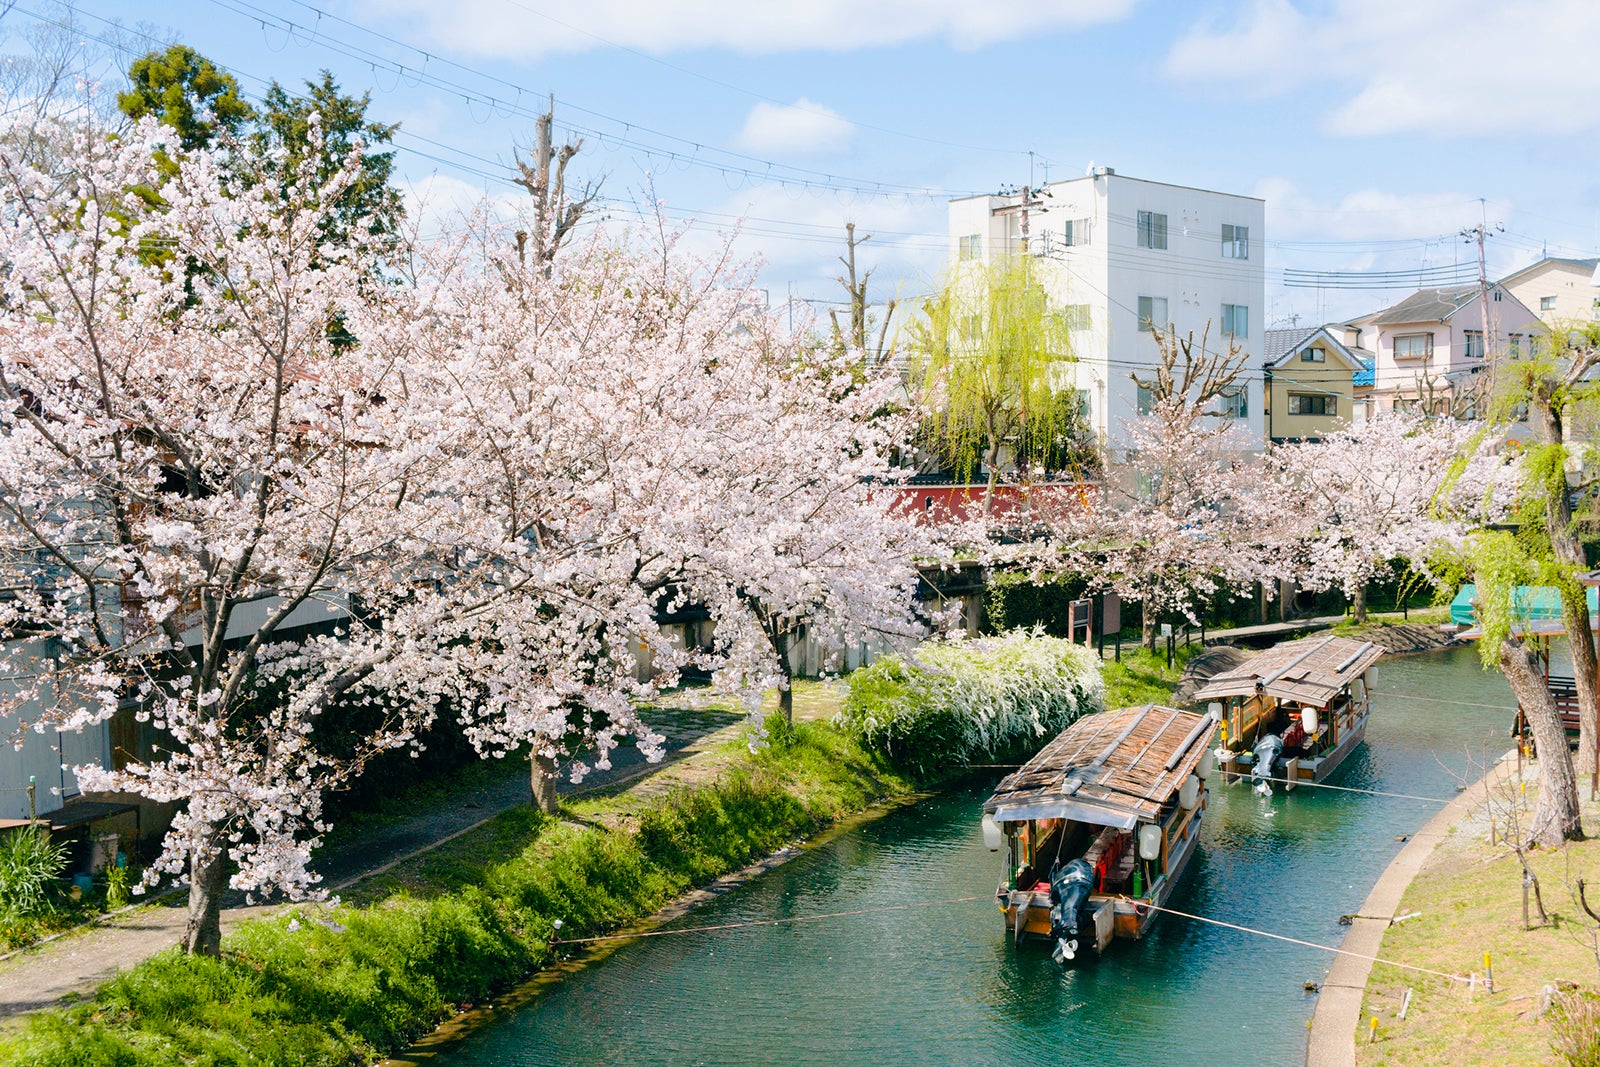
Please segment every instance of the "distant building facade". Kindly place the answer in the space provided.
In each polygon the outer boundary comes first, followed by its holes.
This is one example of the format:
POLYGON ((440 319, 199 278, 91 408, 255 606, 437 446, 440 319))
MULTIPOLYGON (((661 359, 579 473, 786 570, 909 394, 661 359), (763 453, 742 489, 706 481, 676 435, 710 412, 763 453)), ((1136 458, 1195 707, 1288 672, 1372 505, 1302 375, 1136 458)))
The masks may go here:
POLYGON ((1498 284, 1534 313, 1547 325, 1560 321, 1600 321, 1600 259, 1575 259, 1546 257, 1505 277, 1498 284))
POLYGON ((1262 361, 1265 433, 1269 441, 1276 443, 1291 441, 1318 441, 1364 417, 1365 411, 1357 412, 1355 397, 1355 378, 1365 370, 1372 353, 1345 342, 1349 332, 1345 326, 1332 325, 1309 329, 1267 330, 1264 335, 1265 357, 1262 361))
POLYGON ((1208 350, 1226 352, 1231 342, 1251 356, 1236 392, 1218 410, 1248 428, 1252 440, 1265 443, 1259 369, 1264 329, 1264 200, 1132 178, 1099 167, 1083 178, 1049 183, 1032 194, 986 195, 953 200, 948 207, 951 254, 956 262, 987 262, 1012 253, 1036 256, 1050 301, 1065 311, 1074 331, 1075 363, 1064 369, 1064 386, 1077 390, 1091 428, 1113 447, 1123 441, 1126 422, 1148 411, 1149 399, 1129 376, 1155 366, 1159 351, 1150 326, 1175 327, 1181 337, 1193 331, 1197 344, 1204 333, 1208 350))

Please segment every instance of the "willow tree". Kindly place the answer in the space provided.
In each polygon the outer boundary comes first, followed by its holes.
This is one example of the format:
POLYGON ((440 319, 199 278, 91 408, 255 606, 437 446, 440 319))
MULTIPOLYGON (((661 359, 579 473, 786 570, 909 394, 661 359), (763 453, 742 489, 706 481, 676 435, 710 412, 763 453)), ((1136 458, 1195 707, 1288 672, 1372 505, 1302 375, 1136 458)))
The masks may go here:
POLYGON ((1541 582, 1560 588, 1563 620, 1569 641, 1580 711, 1580 737, 1577 768, 1600 786, 1597 746, 1600 742, 1600 694, 1597 690, 1597 660, 1585 590, 1577 576, 1588 569, 1582 529, 1585 505, 1592 510, 1593 482, 1592 469, 1590 446, 1578 442, 1570 432, 1574 420, 1592 415, 1600 405, 1600 384, 1590 379, 1600 360, 1600 322, 1557 324, 1549 332, 1548 341, 1522 359, 1503 362, 1496 369, 1499 386, 1497 413, 1504 416, 1524 410, 1534 439, 1525 452, 1525 487, 1520 542, 1540 564, 1541 582))
POLYGON ((1013 456, 1048 453, 1064 433, 1083 427, 1078 406, 1059 402, 1067 365, 1075 361, 1066 309, 1051 304, 1039 280, 1037 263, 1028 256, 999 258, 986 266, 958 263, 936 293, 923 302, 923 317, 909 329, 913 378, 921 384, 929 413, 924 428, 924 443, 963 478, 969 478, 980 465, 987 476, 982 515, 989 517, 1003 457, 1008 449, 1013 456))
MULTIPOLYGON (((1516 535, 1499 530, 1475 534, 1467 544, 1467 559, 1477 592, 1475 607, 1484 632, 1478 647, 1485 667, 1498 667, 1507 680, 1530 727, 1538 766, 1538 799, 1525 844, 1553 846, 1582 837, 1575 769, 1561 719, 1545 680, 1538 650, 1519 633, 1514 591, 1517 585, 1539 583, 1550 578, 1559 567, 1546 551, 1548 544, 1539 531, 1523 523, 1516 535)), ((1539 488, 1525 484, 1526 500, 1535 503, 1539 488)))

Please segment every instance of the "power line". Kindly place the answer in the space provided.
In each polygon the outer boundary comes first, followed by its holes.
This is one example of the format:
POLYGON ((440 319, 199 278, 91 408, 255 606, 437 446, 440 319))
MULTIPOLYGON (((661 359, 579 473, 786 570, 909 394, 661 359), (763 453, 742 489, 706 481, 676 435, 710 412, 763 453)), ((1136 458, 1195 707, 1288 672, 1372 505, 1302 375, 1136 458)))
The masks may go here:
MULTIPOLYGON (((851 192, 863 196, 910 198, 935 198, 968 195, 967 191, 942 190, 890 182, 854 178, 778 162, 699 142, 562 100, 566 108, 623 128, 622 134, 560 120, 554 124, 568 134, 594 138, 603 147, 614 145, 689 166, 710 169, 748 181, 775 181, 781 184, 851 192), (635 132, 685 146, 688 152, 637 140, 635 132), (711 156, 737 162, 719 162, 711 156)), ((373 31, 365 31, 423 56, 423 65, 415 68, 253 4, 248 0, 209 0, 216 7, 255 21, 265 28, 269 19, 292 40, 299 34, 335 53, 368 65, 375 72, 380 67, 416 84, 424 84, 486 107, 491 115, 499 112, 534 120, 543 113, 523 105, 522 97, 538 98, 549 95, 432 54, 373 31), (428 72, 435 60, 516 91, 515 100, 504 100, 480 92, 462 83, 428 72)))

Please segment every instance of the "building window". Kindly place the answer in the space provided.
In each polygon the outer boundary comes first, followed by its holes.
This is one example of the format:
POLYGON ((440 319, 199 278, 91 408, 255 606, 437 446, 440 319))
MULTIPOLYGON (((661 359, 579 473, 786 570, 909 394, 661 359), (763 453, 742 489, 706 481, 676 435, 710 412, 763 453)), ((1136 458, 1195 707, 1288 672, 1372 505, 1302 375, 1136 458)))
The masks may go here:
POLYGON ((1290 392, 1288 396, 1288 414, 1293 415, 1305 415, 1332 416, 1337 414, 1337 396, 1322 394, 1301 394, 1290 392))
POLYGON ((1600 297, 1596 297, 1592 304, 1592 318, 1596 320, 1600 320, 1600 297))
POLYGON ((1546 311, 1555 310, 1557 297, 1553 296, 1544 296, 1540 298, 1540 311, 1546 311))
POLYGON ((1091 314, 1090 305, 1086 304, 1065 305, 1063 309, 1064 324, 1067 328, 1074 331, 1091 329, 1091 314))
POLYGON ((1145 332, 1153 332, 1158 329, 1165 330, 1169 324, 1167 298, 1146 296, 1139 296, 1138 301, 1139 330, 1145 332))
POLYGON ((967 261, 980 259, 982 255, 982 235, 978 234, 962 235, 959 239, 959 247, 958 252, 960 260, 967 261))
POLYGON ((1147 416, 1152 413, 1154 405, 1153 394, 1150 388, 1143 384, 1137 384, 1136 411, 1139 416, 1147 416))
POLYGON ((1225 417, 1242 419, 1248 417, 1248 394, 1246 389, 1241 388, 1222 395, 1222 415, 1225 417))
POLYGON ((960 332, 962 340, 969 343, 974 343, 980 340, 982 336, 982 320, 978 314, 963 316, 960 322, 960 332))
POLYGON ((1164 250, 1168 249, 1167 232, 1167 215, 1146 211, 1137 211, 1137 247, 1164 250))
POLYGON ((1527 340, 1527 351, 1529 358, 1537 358, 1541 348, 1541 337, 1537 334, 1529 334, 1527 340))
POLYGON ((1416 412, 1419 408, 1419 402, 1417 398, 1397 398, 1393 401, 1392 410, 1399 412, 1416 412))
POLYGON ((1300 358, 1301 362, 1325 362, 1326 354, 1323 349, 1316 347, 1312 347, 1302 351, 1300 358))
POLYGON ((1519 333, 1511 333, 1509 336, 1509 355, 1512 360, 1517 360, 1521 358, 1522 335, 1519 333))
POLYGON ((1090 232, 1091 220, 1087 218, 1066 220, 1064 231, 1064 241, 1066 246, 1071 247, 1088 245, 1090 241, 1090 232))
POLYGON ((1243 260, 1248 259, 1249 244, 1248 233, 1248 227, 1223 223, 1221 234, 1221 257, 1243 260))
POLYGON ((1481 359, 1485 356, 1484 335, 1481 330, 1464 330, 1464 357, 1481 359))
POLYGON ((1247 337, 1249 332, 1247 307, 1243 305, 1222 304, 1222 333, 1228 337, 1247 337))
POLYGON ((1074 390, 1077 404, 1078 417, 1086 424, 1090 421, 1092 414, 1090 392, 1085 389, 1074 390))
POLYGON ((1432 355, 1433 345, 1433 336, 1430 332, 1419 334, 1397 335, 1393 342, 1393 354, 1395 359, 1414 358, 1425 358, 1432 355))

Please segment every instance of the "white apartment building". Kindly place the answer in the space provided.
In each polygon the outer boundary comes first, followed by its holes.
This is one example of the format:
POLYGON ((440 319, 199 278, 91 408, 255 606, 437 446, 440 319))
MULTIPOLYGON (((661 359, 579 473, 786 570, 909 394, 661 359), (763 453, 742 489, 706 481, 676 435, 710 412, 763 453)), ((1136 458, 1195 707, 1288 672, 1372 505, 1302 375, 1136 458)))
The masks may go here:
POLYGON ((973 196, 952 201, 948 208, 953 257, 958 261, 983 261, 1022 250, 1039 258, 1051 301, 1065 307, 1075 330, 1076 363, 1071 369, 1093 429, 1114 447, 1125 439, 1124 424, 1141 413, 1141 394, 1129 374, 1154 365, 1159 353, 1148 323, 1174 326, 1181 337, 1192 331, 1197 343, 1209 325, 1207 349, 1226 352, 1230 339, 1250 355, 1228 416, 1243 419, 1254 441, 1264 441, 1260 363, 1265 322, 1264 247, 1264 200, 1126 177, 1098 167, 1088 177, 1049 183, 1024 202, 1024 194, 973 196))

